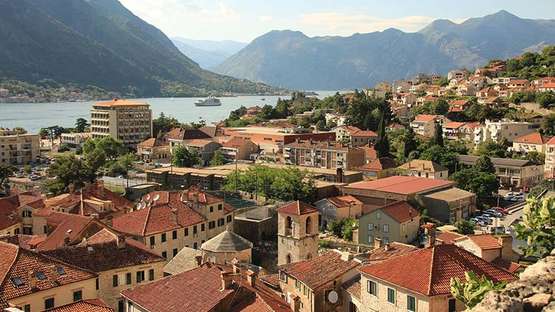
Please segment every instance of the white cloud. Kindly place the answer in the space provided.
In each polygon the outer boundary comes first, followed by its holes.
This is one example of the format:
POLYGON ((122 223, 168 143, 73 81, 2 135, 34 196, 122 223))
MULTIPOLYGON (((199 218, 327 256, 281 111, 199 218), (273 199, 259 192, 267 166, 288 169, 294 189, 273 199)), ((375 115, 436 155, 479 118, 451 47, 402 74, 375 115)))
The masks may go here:
POLYGON ((264 15, 263 16, 259 16, 258 19, 261 22, 265 23, 273 21, 273 17, 272 16, 264 15))
POLYGON ((348 14, 332 12, 316 12, 302 15, 299 21, 299 26, 304 29, 311 32, 316 32, 319 34, 350 35, 357 32, 361 33, 365 33, 384 30, 388 28, 397 28, 404 31, 412 32, 417 31, 424 27, 436 18, 425 16, 409 16, 397 18, 381 18, 363 14, 348 14))

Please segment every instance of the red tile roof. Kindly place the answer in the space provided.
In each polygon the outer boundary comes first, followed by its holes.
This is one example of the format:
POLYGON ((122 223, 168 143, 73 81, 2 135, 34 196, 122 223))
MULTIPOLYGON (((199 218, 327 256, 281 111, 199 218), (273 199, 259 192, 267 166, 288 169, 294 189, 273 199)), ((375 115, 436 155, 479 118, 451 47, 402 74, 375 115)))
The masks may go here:
POLYGON ((375 278, 410 290, 426 296, 430 296, 450 294, 450 282, 451 278, 458 277, 464 280, 464 272, 471 271, 475 273, 479 276, 483 276, 495 282, 508 281, 512 281, 517 278, 510 273, 493 265, 465 250, 454 245, 444 244, 419 250, 375 264, 371 264, 363 267, 360 271, 371 278, 375 278))
POLYGON ((448 122, 443 125, 444 128, 451 129, 457 129, 465 125, 465 123, 463 122, 448 122))
POLYGON ((372 181, 368 181, 356 182, 348 185, 344 188, 349 188, 367 190, 372 190, 407 195, 409 194, 425 192, 440 188, 446 188, 454 185, 454 182, 446 180, 434 179, 429 179, 420 177, 408 176, 394 176, 372 181))
POLYGON ((378 248, 372 250, 367 253, 355 256, 357 259, 362 261, 364 264, 377 263, 385 261, 393 258, 399 256, 418 250, 418 248, 414 246, 406 244, 395 242, 391 242, 387 247, 385 246, 378 248))
POLYGON ((397 166, 396 161, 391 158, 387 157, 383 157, 371 161, 368 163, 356 169, 363 171, 381 171, 387 169, 395 168, 397 166))
POLYGON ((149 138, 142 142, 137 145, 138 148, 150 148, 164 146, 168 146, 169 144, 165 140, 156 138, 149 138))
POLYGON ((47 223, 49 227, 53 227, 54 229, 45 239, 45 240, 36 247, 41 251, 48 250, 52 250, 64 246, 66 237, 69 239, 70 244, 78 242, 83 238, 82 234, 88 229, 94 228, 94 229, 99 230, 103 228, 103 225, 93 218, 74 214, 54 212, 51 212, 47 218, 47 223))
POLYGON ((208 264, 204 264, 200 267, 161 279, 148 284, 139 286, 131 290, 123 290, 121 295, 150 312, 162 312, 171 311, 190 312, 217 311, 236 311, 285 312, 290 310, 287 304, 267 287, 261 283, 255 283, 255 287, 246 284, 241 276, 231 275, 233 282, 229 289, 222 290, 222 268, 208 264))
POLYGON ((99 243, 93 244, 87 241, 87 244, 80 244, 77 246, 66 247, 44 252, 45 255, 86 270, 98 273, 105 271, 139 265, 142 265, 166 261, 160 255, 156 254, 143 244, 133 239, 120 237, 119 240, 125 240, 118 245, 117 235, 110 240, 99 243))
POLYGON ((101 299, 94 299, 90 300, 85 300, 72 303, 52 309, 48 310, 50 312, 113 312, 114 310, 106 305, 101 299))
POLYGON ((479 247, 483 250, 493 249, 497 249, 502 248, 502 247, 497 238, 490 234, 479 234, 477 235, 468 235, 467 237, 479 247))
POLYGON ((279 208, 278 211, 279 213, 293 215, 301 215, 318 212, 317 208, 313 207, 313 206, 303 202, 297 200, 289 203, 279 208))
POLYGON ((421 114, 416 116, 415 117, 414 121, 417 122, 429 122, 434 121, 440 117, 439 115, 438 115, 421 114))
POLYGON ((280 266, 279 271, 287 274, 302 282, 314 291, 334 280, 342 276, 348 272, 360 266, 359 262, 352 260, 345 261, 341 259, 341 254, 334 250, 333 250, 307 260, 292 263, 280 266))
POLYGON ((344 196, 339 196, 327 198, 328 201, 338 208, 348 207, 351 205, 355 205, 362 204, 362 202, 353 196, 351 195, 342 195, 344 196))
POLYGON ((245 144, 254 144, 250 139, 238 137, 232 137, 231 139, 227 141, 222 144, 223 147, 232 148, 239 148, 245 146, 245 144))
POLYGON ((457 232, 440 232, 436 234, 436 240, 443 242, 445 244, 454 244, 455 240, 465 237, 464 235, 456 233, 457 232))
POLYGON ((416 217, 420 216, 419 211, 413 208, 408 202, 404 201, 394 203, 390 204, 380 209, 384 212, 384 213, 388 215, 396 221, 400 223, 406 222, 416 217))
MULTIPOLYGON (((195 201, 202 205, 209 205, 221 202, 223 205, 223 199, 217 197, 192 188, 182 192, 175 191, 171 192, 165 191, 153 192, 145 195, 139 205, 141 209, 122 215, 113 219, 113 228, 118 231, 125 233, 142 236, 165 232, 190 226, 204 222, 206 219, 195 207, 195 201)), ((224 204, 223 208, 226 213, 230 213, 233 209, 228 205, 224 204)))
POLYGON ((198 129, 191 129, 175 128, 166 134, 166 138, 168 139, 175 140, 183 140, 202 139, 206 139, 210 138, 210 136, 204 132, 198 129))
POLYGON ((549 141, 552 138, 543 136, 539 133, 538 132, 534 132, 514 139, 513 142, 517 143, 532 144, 542 145, 549 141))
POLYGON ((0 291, 1 297, 5 300, 9 300, 41 291, 69 284, 94 278, 97 276, 94 273, 80 269, 48 257, 38 253, 23 249, 11 244, 0 242, 0 260, 0 291), (14 281, 18 277, 22 283, 20 286, 15 286, 14 281), (44 279, 37 279, 37 273, 44 273, 44 279), (31 287, 30 278, 36 283, 35 289, 31 287))
POLYGON ((9 197, 4 198, 0 198, 0 229, 5 229, 14 225, 18 224, 22 220, 18 214, 19 200, 17 194, 9 197))
POLYGON ((502 259, 502 258, 499 257, 490 262, 498 267, 502 268, 509 272, 514 274, 515 273, 519 271, 522 267, 520 264, 502 259))

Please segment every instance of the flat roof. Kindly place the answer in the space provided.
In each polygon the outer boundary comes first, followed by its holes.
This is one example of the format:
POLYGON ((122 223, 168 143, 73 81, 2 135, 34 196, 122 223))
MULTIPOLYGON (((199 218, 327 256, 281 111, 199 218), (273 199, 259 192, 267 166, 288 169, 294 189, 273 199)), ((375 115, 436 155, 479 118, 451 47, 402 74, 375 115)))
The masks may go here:
POLYGON ((95 107, 114 107, 133 106, 149 106, 149 104, 145 102, 142 102, 134 100, 119 99, 115 99, 110 101, 98 102, 93 105, 95 107))
MULTIPOLYGON (((494 166, 499 166, 520 167, 524 167, 530 165, 534 165, 528 160, 517 159, 507 158, 501 158, 489 157, 494 166)), ((458 155, 458 161, 466 165, 474 165, 480 157, 471 155, 458 155)))
MULTIPOLYGON (((225 176, 237 169, 240 170, 246 170, 250 167, 256 164, 250 164, 240 163, 236 165, 233 163, 224 165, 211 167, 199 168, 172 167, 154 168, 156 169, 147 170, 147 172, 160 173, 172 171, 175 174, 182 175, 186 174, 209 175, 213 174, 225 176)), ((333 169, 329 169, 299 166, 279 164, 263 163, 256 165, 261 165, 273 168, 297 168, 301 170, 305 170, 314 174, 336 175, 337 171, 333 169)), ((342 172, 345 176, 361 174, 357 171, 345 170, 342 172)))
POLYGON ((438 179, 433 179, 411 176, 394 176, 372 181, 367 181, 357 182, 347 185, 346 188, 386 192, 406 195, 410 194, 426 192, 445 187, 453 186, 455 183, 451 181, 438 179))
POLYGON ((464 190, 457 188, 451 188, 449 189, 443 190, 435 192, 425 195, 425 197, 441 200, 448 201, 454 201, 464 199, 469 197, 474 196, 474 194, 465 190, 464 190))

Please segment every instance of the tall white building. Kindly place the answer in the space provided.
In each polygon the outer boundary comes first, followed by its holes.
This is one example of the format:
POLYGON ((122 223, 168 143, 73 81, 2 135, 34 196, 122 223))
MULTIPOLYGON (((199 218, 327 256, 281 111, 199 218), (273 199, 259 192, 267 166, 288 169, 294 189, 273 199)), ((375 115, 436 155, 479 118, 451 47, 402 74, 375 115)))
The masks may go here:
POLYGON ((486 120, 484 124, 474 130, 474 142, 476 145, 489 140, 496 142, 501 142, 504 138, 509 142, 513 142, 514 139, 537 131, 539 127, 539 124, 527 122, 520 122, 508 120, 494 121, 486 120))
POLYGON ((148 103, 127 100, 115 99, 111 101, 95 103, 91 111, 91 130, 92 138, 99 138, 109 136, 124 143, 125 145, 133 147, 148 138, 152 137, 152 112, 148 103))

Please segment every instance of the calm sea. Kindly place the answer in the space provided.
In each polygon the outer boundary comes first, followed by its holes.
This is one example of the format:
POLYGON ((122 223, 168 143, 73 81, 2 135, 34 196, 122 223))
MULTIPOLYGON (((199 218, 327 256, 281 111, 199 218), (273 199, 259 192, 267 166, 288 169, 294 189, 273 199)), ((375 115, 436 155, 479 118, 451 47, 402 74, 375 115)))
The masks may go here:
MULTIPOLYGON (((21 127, 32 133, 38 132, 40 128, 52 126, 73 127, 77 118, 90 119, 90 108, 94 102, 61 102, 59 103, 26 103, 0 104, 0 127, 8 128, 21 127)), ((168 116, 172 116, 183 122, 191 122, 203 119, 208 123, 219 121, 227 118, 230 112, 242 106, 268 105, 276 105, 279 96, 239 96, 237 97, 221 98, 222 106, 216 107, 198 107, 193 104, 200 98, 157 98, 139 99, 150 104, 155 116, 157 116, 162 112, 168 116)), ((320 98, 332 95, 336 91, 317 91, 320 98)))

